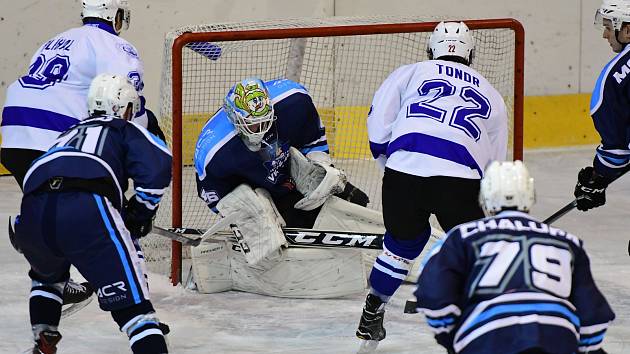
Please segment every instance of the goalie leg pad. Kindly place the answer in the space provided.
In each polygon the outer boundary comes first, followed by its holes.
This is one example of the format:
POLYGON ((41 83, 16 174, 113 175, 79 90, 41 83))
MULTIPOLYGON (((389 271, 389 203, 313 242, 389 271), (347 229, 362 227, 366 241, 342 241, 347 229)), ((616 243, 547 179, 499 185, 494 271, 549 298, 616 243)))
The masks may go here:
POLYGON ((196 247, 191 247, 193 277, 197 286, 197 290, 202 293, 214 293, 232 290, 231 268, 230 267, 231 242, 225 241, 218 241, 211 243, 203 243, 196 247))
POLYGON ((282 228, 284 222, 275 207, 268 193, 262 189, 253 190, 247 185, 241 184, 218 202, 217 208, 222 215, 229 216, 236 215, 234 223, 237 227, 238 238, 242 236, 241 245, 246 260, 250 265, 255 265, 263 259, 278 251, 281 247, 287 245, 282 228))
POLYGON ((287 249, 277 257, 271 257, 261 262, 255 267, 248 265, 239 253, 234 252, 231 261, 232 277, 235 290, 272 296, 291 298, 335 298, 364 292, 367 284, 365 269, 362 264, 360 251, 351 249, 321 249, 292 247, 287 249))
POLYGON ((323 205, 313 227, 314 229, 323 230, 350 230, 354 232, 379 233, 384 233, 385 229, 382 215, 380 212, 357 205, 342 199, 335 196, 330 196, 323 205))

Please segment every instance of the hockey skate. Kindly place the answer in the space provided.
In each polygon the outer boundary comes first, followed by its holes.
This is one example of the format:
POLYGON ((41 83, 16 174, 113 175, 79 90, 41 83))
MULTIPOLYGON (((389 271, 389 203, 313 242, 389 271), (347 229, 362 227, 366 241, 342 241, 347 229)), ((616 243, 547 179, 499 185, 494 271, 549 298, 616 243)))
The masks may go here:
POLYGON ((57 345, 62 338, 61 334, 57 331, 50 331, 46 330, 39 333, 39 339, 37 339, 34 347, 31 354, 55 354, 57 351, 57 345))
POLYGON ((68 317, 88 305, 92 300, 92 294, 95 292, 88 282, 77 283, 70 279, 65 286, 63 296, 63 303, 64 307, 62 311, 62 318, 68 317))
POLYGON ((379 297, 368 293, 358 328, 355 335, 362 340, 361 345, 357 354, 370 353, 374 351, 378 345, 378 342, 385 338, 386 332, 383 326, 384 314, 385 313, 384 308, 385 305, 379 297))

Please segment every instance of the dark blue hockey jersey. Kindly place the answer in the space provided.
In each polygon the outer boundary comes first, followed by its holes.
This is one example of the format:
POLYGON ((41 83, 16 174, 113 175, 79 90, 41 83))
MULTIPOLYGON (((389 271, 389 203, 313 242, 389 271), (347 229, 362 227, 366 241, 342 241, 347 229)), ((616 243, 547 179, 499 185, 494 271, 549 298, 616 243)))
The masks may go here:
POLYGON ((607 301, 597 288, 592 277, 588 258, 578 238, 564 231, 536 221, 526 214, 518 212, 503 212, 496 216, 460 225, 450 231, 445 240, 436 244, 425 260, 416 291, 419 311, 423 312, 439 343, 457 353, 474 354, 500 353, 505 354, 518 353, 528 348, 540 348, 549 353, 571 353, 593 351, 601 347, 605 332, 614 315, 607 301))
POLYGON ((289 147, 295 147, 305 154, 314 151, 322 151, 328 153, 328 146, 324 128, 309 93, 301 84, 285 79, 265 81, 273 104, 276 120, 265 136, 260 151, 250 151, 237 133, 236 129, 222 108, 209 120, 203 128, 197 141, 194 162, 196 170, 198 195, 213 209, 217 202, 239 185, 245 183, 254 188, 260 187, 269 191, 273 198, 284 195, 296 188, 289 174, 289 147))
POLYGON ((23 186, 25 195, 34 191, 62 176, 59 183, 63 185, 63 179, 72 180, 73 187, 81 186, 81 181, 99 181, 102 192, 118 210, 122 210, 124 194, 128 187, 128 178, 133 179, 136 199, 146 207, 148 213, 155 210, 171 180, 171 153, 163 141, 136 123, 117 118, 104 116, 86 119, 59 136, 48 152, 33 162, 24 179, 23 186))
POLYGON ((626 45, 623 51, 615 56, 603 69, 597 80, 591 97, 590 112, 596 129, 601 137, 601 145, 597 147, 596 154, 593 164, 595 169, 598 173, 607 177, 616 177, 624 167, 630 163, 630 50, 630 45, 626 45))

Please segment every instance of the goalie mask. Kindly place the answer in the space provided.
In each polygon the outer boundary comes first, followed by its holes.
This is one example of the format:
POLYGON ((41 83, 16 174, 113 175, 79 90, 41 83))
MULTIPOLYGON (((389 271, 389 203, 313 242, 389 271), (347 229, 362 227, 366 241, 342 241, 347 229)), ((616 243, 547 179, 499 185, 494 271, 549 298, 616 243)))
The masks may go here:
POLYGON ((466 24, 462 22, 440 22, 435 28, 430 37, 427 50, 429 59, 438 59, 442 57, 450 56, 462 58, 467 65, 471 65, 474 55, 474 41, 470 32, 466 24))
POLYGON ((118 35, 123 29, 126 30, 129 28, 130 20, 130 12, 127 0, 82 0, 83 9, 81 15, 81 19, 88 18, 98 18, 112 23, 113 27, 118 35))
POLYGON ((525 212, 529 212, 535 201, 535 197, 534 182, 525 166, 521 161, 507 162, 502 162, 494 161, 488 167, 481 182, 480 193, 480 204, 486 213, 490 215, 494 215, 504 209, 518 210, 525 212))
POLYGON ((259 151, 264 136, 271 128, 275 119, 273 107, 267 88, 262 80, 255 78, 248 78, 238 83, 231 88, 224 100, 224 108, 229 119, 236 128, 238 133, 251 151, 259 151))
POLYGON ((90 86, 88 93, 88 112, 90 116, 101 115, 107 115, 129 120, 137 115, 140 109, 140 102, 138 94, 134 87, 125 77, 111 74, 101 74, 94 78, 90 86), (128 108, 131 108, 129 113, 125 116, 128 108))

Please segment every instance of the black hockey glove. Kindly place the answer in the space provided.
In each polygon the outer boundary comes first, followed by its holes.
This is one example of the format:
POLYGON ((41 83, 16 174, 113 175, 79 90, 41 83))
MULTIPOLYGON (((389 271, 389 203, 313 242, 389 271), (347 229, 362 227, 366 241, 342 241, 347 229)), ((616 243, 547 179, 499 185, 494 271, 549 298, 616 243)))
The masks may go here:
POLYGON ((157 211, 157 207, 154 211, 148 209, 138 201, 133 195, 126 205, 123 217, 125 225, 130 233, 132 238, 140 238, 147 235, 151 231, 153 220, 157 211))
POLYGON ((369 199, 368 195, 358 188, 351 184, 352 183, 347 182, 344 190, 340 193, 336 194, 337 197, 344 199, 350 202, 361 206, 366 207, 370 200, 369 199))
POLYGON ((604 205, 606 201, 605 192, 606 188, 610 182, 608 179, 598 174, 594 170, 594 168, 589 166, 582 169, 578 174, 578 180, 575 188, 574 195, 577 200, 577 209, 583 211, 584 211, 604 205))

